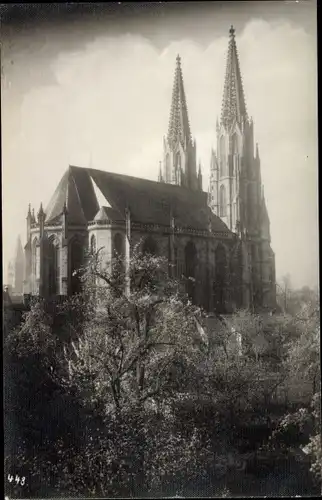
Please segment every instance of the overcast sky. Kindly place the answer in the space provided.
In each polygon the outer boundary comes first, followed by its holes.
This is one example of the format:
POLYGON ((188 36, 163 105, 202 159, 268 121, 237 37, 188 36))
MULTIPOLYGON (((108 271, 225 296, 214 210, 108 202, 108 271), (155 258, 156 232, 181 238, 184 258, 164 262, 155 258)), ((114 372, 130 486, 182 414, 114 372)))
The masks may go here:
POLYGON ((235 26, 247 107, 255 125, 255 142, 259 143, 263 180, 271 225, 272 246, 276 254, 277 278, 289 272, 294 286, 316 286, 318 282, 317 149, 317 97, 316 2, 308 0, 304 2, 210 2, 198 4, 176 4, 170 8, 160 3, 146 11, 131 11, 121 4, 118 12, 109 13, 100 6, 95 12, 77 12, 61 18, 48 15, 22 22, 4 21, 2 29, 2 140, 3 260, 5 277, 8 261, 13 255, 17 234, 21 233, 23 245, 26 239, 25 219, 29 201, 37 212, 41 201, 46 206, 68 164, 85 166, 157 180, 159 162, 162 158, 162 137, 167 133, 176 54, 180 53, 192 133, 197 142, 197 155, 201 162, 204 178, 204 190, 208 189, 211 147, 216 143, 215 129, 216 119, 220 115, 230 24, 235 26))

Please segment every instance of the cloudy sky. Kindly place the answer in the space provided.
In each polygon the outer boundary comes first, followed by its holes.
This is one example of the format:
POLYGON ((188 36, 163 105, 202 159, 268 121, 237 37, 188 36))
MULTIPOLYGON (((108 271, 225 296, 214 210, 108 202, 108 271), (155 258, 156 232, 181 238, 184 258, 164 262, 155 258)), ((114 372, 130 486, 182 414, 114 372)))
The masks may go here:
POLYGON ((29 201, 37 212, 41 201, 46 206, 57 184, 69 164, 85 166, 157 180, 159 162, 162 158, 162 138, 167 131, 176 55, 181 54, 184 80, 192 132, 197 142, 197 154, 202 164, 205 191, 208 187, 211 147, 216 145, 215 124, 220 113, 230 24, 235 27, 248 111, 255 123, 255 139, 259 144, 263 179, 271 224, 272 245, 276 255, 277 278, 289 272, 294 286, 316 286, 318 279, 317 150, 317 96, 316 1, 307 0, 300 2, 210 2, 194 4, 173 4, 171 9, 160 2, 153 7, 135 10, 121 3, 118 9, 77 10, 58 18, 53 15, 33 16, 24 21, 5 19, 2 30, 2 176, 3 214, 3 262, 5 274, 19 232, 24 245, 26 236, 25 219, 29 201))

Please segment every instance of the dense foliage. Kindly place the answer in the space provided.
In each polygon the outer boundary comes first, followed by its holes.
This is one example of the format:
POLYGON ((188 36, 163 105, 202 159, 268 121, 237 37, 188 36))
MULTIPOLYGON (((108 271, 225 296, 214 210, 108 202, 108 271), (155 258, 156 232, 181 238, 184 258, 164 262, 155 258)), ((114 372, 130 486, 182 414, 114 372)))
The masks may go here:
POLYGON ((8 496, 129 496, 186 494, 220 496, 232 494, 273 494, 274 481, 279 494, 313 494, 321 479, 319 327, 318 298, 301 304, 296 313, 260 316, 242 310, 228 318, 209 316, 191 304, 181 292, 180 283, 169 277, 167 262, 162 258, 140 253, 137 246, 132 253, 129 269, 125 269, 123 260, 116 255, 109 267, 102 267, 100 252, 92 256, 80 272, 83 282, 83 293, 69 299, 53 312, 45 302, 35 301, 19 327, 10 331, 5 340, 5 483, 8 496), (292 478, 298 474, 303 484, 288 482, 286 470, 292 478), (23 484, 7 480, 17 476, 26 478, 23 484), (123 287, 127 276, 131 287, 123 287))

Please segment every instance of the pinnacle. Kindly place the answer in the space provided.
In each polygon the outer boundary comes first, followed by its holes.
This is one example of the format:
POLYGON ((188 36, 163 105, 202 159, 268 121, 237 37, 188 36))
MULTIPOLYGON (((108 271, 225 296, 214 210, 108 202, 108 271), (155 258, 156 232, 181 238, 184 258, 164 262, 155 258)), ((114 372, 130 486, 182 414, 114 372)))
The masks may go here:
POLYGON ((201 162, 199 161, 198 171, 198 175, 201 175, 201 162))
POLYGON ((15 260, 19 259, 22 255, 23 257, 23 249, 21 239, 20 233, 17 237, 16 243, 15 256, 15 260))
POLYGON ((41 202, 40 207, 38 214, 38 218, 43 216, 44 214, 43 206, 41 202))
POLYGON ((232 38, 234 38, 235 34, 235 30, 232 24, 231 27, 229 31, 231 39, 232 38))

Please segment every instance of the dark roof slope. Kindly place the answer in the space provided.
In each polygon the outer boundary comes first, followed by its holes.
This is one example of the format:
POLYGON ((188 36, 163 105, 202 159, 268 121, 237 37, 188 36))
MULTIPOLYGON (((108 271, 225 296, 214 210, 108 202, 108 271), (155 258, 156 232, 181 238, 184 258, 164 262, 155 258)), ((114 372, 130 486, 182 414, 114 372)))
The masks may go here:
POLYGON ((111 206, 115 215, 120 214, 119 219, 124 221, 126 207, 130 209, 132 222, 163 225, 169 226, 171 214, 175 217, 175 226, 201 230, 208 230, 210 220, 213 232, 230 232, 222 220, 213 214, 207 205, 207 194, 202 192, 194 191, 182 187, 164 183, 92 169, 71 166, 62 178, 48 206, 46 213, 47 222, 58 217, 62 213, 65 200, 67 205, 69 221, 77 223, 93 221, 99 211, 99 207, 91 180, 91 177, 111 206))
POLYGON ((94 218, 98 211, 99 207, 90 177, 85 169, 79 168, 69 167, 60 181, 48 206, 45 211, 46 215, 46 223, 51 222, 60 217, 63 211, 64 203, 66 203, 68 214, 68 221, 75 224, 85 224, 94 218))

